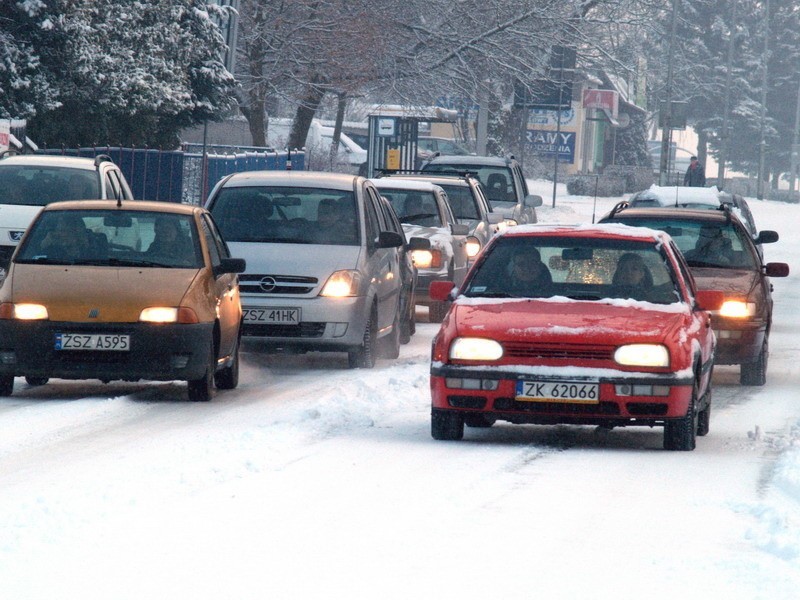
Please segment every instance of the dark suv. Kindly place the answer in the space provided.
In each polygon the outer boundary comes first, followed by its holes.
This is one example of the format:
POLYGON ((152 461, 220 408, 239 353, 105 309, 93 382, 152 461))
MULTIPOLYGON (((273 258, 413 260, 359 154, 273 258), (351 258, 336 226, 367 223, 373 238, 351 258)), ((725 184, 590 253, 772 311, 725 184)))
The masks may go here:
POLYGON ((502 214, 504 218, 513 220, 518 224, 537 223, 537 217, 535 208, 542 205, 542 196, 530 195, 521 167, 513 156, 503 157, 436 155, 423 166, 422 170, 429 173, 470 172, 481 182, 493 211, 502 214))
POLYGON ((662 230, 668 233, 682 253, 699 290, 722 290, 726 292, 725 302, 720 310, 712 312, 712 322, 718 341, 715 363, 725 365, 740 365, 740 384, 745 385, 763 385, 766 381, 768 354, 768 338, 771 327, 773 306, 771 277, 787 277, 790 267, 785 263, 763 263, 757 244, 777 242, 778 232, 764 230, 754 239, 736 215, 725 204, 718 210, 704 210, 657 208, 630 208, 621 203, 599 222, 613 222, 662 230))

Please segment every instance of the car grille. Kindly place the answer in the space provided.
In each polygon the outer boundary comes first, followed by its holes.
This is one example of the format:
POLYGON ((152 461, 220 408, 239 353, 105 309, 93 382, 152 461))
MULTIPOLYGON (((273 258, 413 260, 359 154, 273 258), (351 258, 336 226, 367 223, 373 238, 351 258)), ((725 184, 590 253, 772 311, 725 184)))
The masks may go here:
POLYGON ((508 342, 503 344, 505 357, 510 357, 528 359, 534 358, 541 359, 572 359, 595 360, 612 360, 615 347, 611 346, 584 345, 578 344, 549 344, 508 342))
POLYGON ((297 325, 269 324, 244 324, 243 329, 243 335, 264 337, 287 338, 319 338, 323 336, 326 326, 326 322, 303 322, 297 325))
POLYGON ((245 274, 239 276, 240 284, 240 289, 241 293, 272 295, 301 295, 311 293, 318 284, 318 278, 286 275, 254 274, 245 274))
POLYGON ((620 411, 619 406, 613 402, 601 402, 597 404, 564 403, 558 402, 534 402, 518 401, 513 398, 497 398, 494 402, 494 410, 501 411, 507 410, 512 411, 519 411, 531 413, 556 414, 567 414, 584 415, 588 414, 597 415, 619 415, 620 411))

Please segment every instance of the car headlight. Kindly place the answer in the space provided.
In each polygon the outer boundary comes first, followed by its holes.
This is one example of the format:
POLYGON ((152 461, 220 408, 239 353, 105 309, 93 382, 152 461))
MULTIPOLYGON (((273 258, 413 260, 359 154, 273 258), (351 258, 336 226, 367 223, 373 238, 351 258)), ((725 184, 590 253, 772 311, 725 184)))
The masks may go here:
POLYGON ((657 344, 629 344, 617 348, 614 354, 614 360, 621 365, 634 366, 657 367, 669 367, 669 351, 665 346, 657 344))
POLYGON ((481 248, 481 242, 476 238, 471 236, 467 238, 466 245, 466 251, 469 258, 474 258, 480 252, 481 248))
POLYGON ((425 269, 430 268, 440 268, 442 264, 442 254, 440 250, 414 250, 411 254, 412 259, 417 268, 425 269))
POLYGON ((350 270, 335 271, 328 279, 320 293, 321 296, 330 297, 350 297, 358 295, 359 290, 362 277, 358 271, 350 270))
POLYGON ((463 338, 456 338, 451 344, 449 353, 450 359, 459 360, 499 360, 503 355, 503 347, 496 341, 484 338, 461 337, 463 338))
POLYGON ((185 324, 198 323, 199 320, 194 310, 187 307, 147 307, 140 312, 139 322, 160 323, 178 323, 185 324))
POLYGON ((29 303, 3 303, 0 307, 0 318, 5 319, 34 320, 47 320, 49 316, 47 309, 44 305, 29 303))
POLYGON ((755 316, 756 312, 756 304, 752 302, 747 302, 740 300, 725 300, 719 311, 719 315, 723 317, 734 318, 746 318, 755 316))

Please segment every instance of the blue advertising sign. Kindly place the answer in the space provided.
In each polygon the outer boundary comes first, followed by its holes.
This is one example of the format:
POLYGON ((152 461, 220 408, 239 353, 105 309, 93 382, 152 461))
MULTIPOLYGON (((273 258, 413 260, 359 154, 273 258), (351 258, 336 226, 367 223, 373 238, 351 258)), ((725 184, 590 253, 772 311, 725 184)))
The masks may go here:
POLYGON ((540 155, 554 157, 557 151, 559 162, 574 164, 575 158, 575 145, 576 133, 567 131, 558 132, 547 130, 528 129, 526 133, 527 141, 535 152, 540 155))

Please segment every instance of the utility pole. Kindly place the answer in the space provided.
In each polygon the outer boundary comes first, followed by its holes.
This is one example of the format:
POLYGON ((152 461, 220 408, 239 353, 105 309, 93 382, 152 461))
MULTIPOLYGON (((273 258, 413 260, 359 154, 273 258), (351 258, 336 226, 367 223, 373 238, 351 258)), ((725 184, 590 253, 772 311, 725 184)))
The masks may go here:
POLYGON ((798 162, 800 151, 800 70, 798 70, 798 94, 796 106, 796 111, 793 136, 793 142, 791 150, 790 187, 790 191, 794 194, 798 167, 798 162))
POLYGON ((762 61, 762 82, 761 99, 760 122, 759 161, 757 184, 757 199, 764 200, 764 184, 766 141, 765 137, 768 70, 769 47, 768 43, 769 37, 769 0, 765 0, 764 33, 764 47, 762 61))
POLYGON ((659 178, 659 185, 664 186, 668 185, 669 160, 671 147, 672 115, 673 62, 675 39, 677 26, 678 0, 672 0, 672 14, 671 29, 669 41, 667 81, 666 86, 666 111, 663 119, 661 153, 660 159, 659 178))
POLYGON ((728 156, 729 140, 729 120, 731 97, 731 88, 733 61, 735 44, 737 21, 737 0, 733 0, 732 7, 727 59, 725 91, 720 155, 718 165, 718 169, 717 186, 719 190, 723 190, 725 185, 725 173, 726 161, 728 156))

